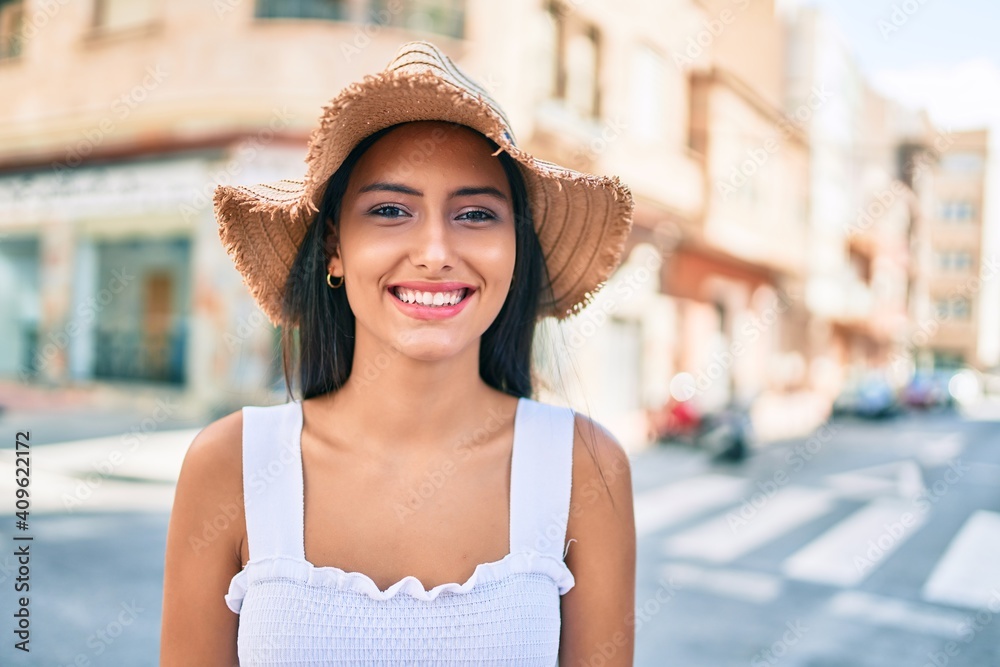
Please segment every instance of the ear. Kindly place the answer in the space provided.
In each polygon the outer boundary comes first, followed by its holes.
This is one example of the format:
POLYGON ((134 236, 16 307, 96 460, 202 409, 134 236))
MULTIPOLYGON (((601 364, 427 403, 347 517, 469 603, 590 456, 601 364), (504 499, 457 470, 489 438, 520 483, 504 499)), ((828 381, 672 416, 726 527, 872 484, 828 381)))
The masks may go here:
POLYGON ((340 255, 339 236, 337 228, 333 221, 328 218, 327 225, 327 233, 324 242, 324 251, 327 258, 327 272, 334 276, 343 275, 342 262, 340 255))

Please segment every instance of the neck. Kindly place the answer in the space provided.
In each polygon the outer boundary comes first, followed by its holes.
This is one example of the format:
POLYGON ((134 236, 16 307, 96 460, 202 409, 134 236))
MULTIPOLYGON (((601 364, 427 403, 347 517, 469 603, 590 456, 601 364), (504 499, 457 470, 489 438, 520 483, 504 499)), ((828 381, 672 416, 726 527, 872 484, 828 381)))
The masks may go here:
POLYGON ((486 385, 479 373, 479 340, 448 358, 417 359, 391 347, 376 343, 368 336, 359 336, 353 358, 351 375, 340 390, 324 398, 324 406, 338 413, 338 430, 342 433, 353 433, 352 441, 373 453, 394 456, 400 454, 433 456, 440 453, 478 447, 495 440, 513 421, 517 399, 486 385))

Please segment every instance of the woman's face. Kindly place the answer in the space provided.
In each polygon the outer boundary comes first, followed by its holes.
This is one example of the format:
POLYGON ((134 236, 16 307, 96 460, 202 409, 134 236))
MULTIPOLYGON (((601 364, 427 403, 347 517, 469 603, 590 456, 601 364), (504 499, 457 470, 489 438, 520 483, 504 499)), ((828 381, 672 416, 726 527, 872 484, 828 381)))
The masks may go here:
POLYGON ((342 276, 359 335, 362 329, 411 357, 429 360, 450 356, 476 342, 500 313, 511 285, 515 256, 515 233, 512 197, 506 173, 484 138, 468 128, 434 120, 404 124, 381 137, 365 152, 353 170, 341 203, 338 246, 333 252, 327 268, 334 277, 342 276))

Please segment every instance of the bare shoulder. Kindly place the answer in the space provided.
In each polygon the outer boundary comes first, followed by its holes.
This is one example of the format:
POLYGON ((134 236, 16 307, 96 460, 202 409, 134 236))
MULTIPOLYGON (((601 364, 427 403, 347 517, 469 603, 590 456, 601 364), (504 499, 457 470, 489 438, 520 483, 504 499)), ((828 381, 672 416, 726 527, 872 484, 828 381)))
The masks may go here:
POLYGON ((630 460, 624 447, 604 425, 584 415, 576 414, 573 453, 573 473, 565 562, 574 576, 575 584, 561 599, 562 627, 559 657, 559 664, 589 664, 600 654, 603 664, 610 666, 632 665, 634 638, 634 628, 629 619, 634 608, 636 577, 636 537, 630 460))
POLYGON ((229 491, 234 484, 242 487, 242 439, 243 417, 240 409, 206 425, 193 439, 185 455, 181 473, 188 472, 188 477, 211 478, 216 486, 225 486, 229 491))
POLYGON ((175 499, 174 512, 192 512, 204 516, 207 511, 210 518, 225 516, 227 520, 216 519, 213 524, 217 532, 226 535, 235 553, 239 555, 244 529, 244 518, 242 472, 242 432, 243 422, 242 411, 238 410, 206 425, 195 437, 184 456, 175 499))
POLYGON ((196 435, 185 454, 178 479, 167 534, 164 568, 163 607, 161 625, 160 665, 167 667, 198 664, 237 665, 237 617, 226 604, 225 595, 232 579, 241 569, 241 548, 245 533, 242 485, 242 415, 239 411, 212 422, 196 435))
POLYGON ((575 413, 573 456, 572 505, 571 515, 580 513, 585 506, 604 504, 625 518, 631 521, 632 499, 631 464, 625 449, 617 439, 604 425, 581 413, 575 413))
POLYGON ((208 424, 195 436, 185 455, 185 466, 191 461, 191 465, 198 467, 205 464, 236 464, 239 468, 242 458, 242 429, 243 421, 242 410, 237 410, 208 424))

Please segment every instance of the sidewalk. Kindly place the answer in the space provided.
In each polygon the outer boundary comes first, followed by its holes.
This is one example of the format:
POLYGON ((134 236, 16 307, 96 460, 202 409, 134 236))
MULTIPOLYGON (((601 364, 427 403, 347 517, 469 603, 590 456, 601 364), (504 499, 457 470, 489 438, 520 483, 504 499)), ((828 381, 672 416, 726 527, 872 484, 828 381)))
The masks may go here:
MULTIPOLYGON (((174 488, 186 451, 199 428, 94 438, 53 444, 36 444, 31 447, 31 510, 32 514, 106 511, 169 511, 173 501, 174 488)), ((14 450, 7 448, 0 451, 0 476, 11 480, 14 475, 14 450)), ((0 514, 13 513, 13 508, 5 501, 0 514)))
MULTIPOLYGON (((119 511, 169 511, 173 501, 174 487, 187 448, 202 425, 202 420, 184 415, 187 411, 172 397, 173 391, 138 387, 130 397, 120 388, 94 387, 49 389, 35 385, 0 383, 0 404, 4 409, 0 416, 0 476, 13 481, 16 433, 29 433, 31 510, 32 515, 119 511)), ((0 503, 0 514, 14 513, 12 497, 0 503)))

